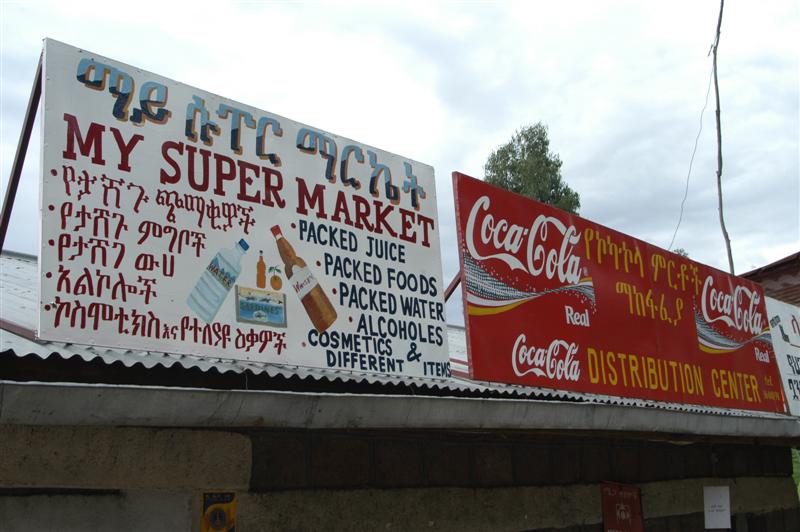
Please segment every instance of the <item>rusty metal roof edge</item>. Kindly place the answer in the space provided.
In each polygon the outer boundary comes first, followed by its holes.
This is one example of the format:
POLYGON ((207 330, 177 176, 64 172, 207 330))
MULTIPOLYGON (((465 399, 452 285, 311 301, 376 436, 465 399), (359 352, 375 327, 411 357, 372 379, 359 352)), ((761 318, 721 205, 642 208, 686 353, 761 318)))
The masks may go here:
POLYGON ((733 417, 749 417, 754 416, 767 419, 781 419, 791 417, 783 414, 719 408, 697 405, 664 402, 526 386, 463 379, 456 377, 445 379, 428 379, 416 377, 353 373, 347 371, 238 360, 156 352, 143 352, 52 342, 33 341, 6 330, 0 329, 0 351, 11 350, 17 356, 33 355, 46 359, 54 355, 66 360, 76 357, 87 362, 99 359, 106 364, 121 363, 127 368, 139 364, 148 369, 158 366, 169 368, 177 365, 185 369, 198 369, 205 372, 215 369, 221 373, 231 372, 240 373, 248 371, 273 377, 325 380, 331 382, 366 382, 370 384, 400 385, 459 393, 470 392, 536 399, 556 400, 646 408, 687 413, 710 414, 733 417))
POLYGON ((737 276, 748 278, 766 272, 779 266, 798 260, 800 264, 800 252, 796 252, 772 262, 768 264, 740 274, 737 276))
POLYGON ((33 254, 12 250, 4 249, 0 252, 0 256, 7 256, 11 258, 15 258, 32 262, 38 262, 38 256, 33 254))
POLYGON ((467 381, 495 388, 500 387, 512 390, 518 390, 522 392, 535 393, 552 392, 562 398, 575 399, 587 402, 592 402, 651 408, 708 414, 735 416, 753 416, 778 419, 791 418, 796 418, 788 413, 777 413, 761 411, 716 407, 686 403, 678 403, 644 399, 605 395, 586 392, 573 392, 507 384, 493 383, 482 381, 467 381))
POLYGON ((372 374, 360 374, 342 370, 326 369, 271 363, 158 352, 128 350, 54 342, 35 341, 21 336, 15 332, 0 328, 0 351, 11 351, 17 356, 35 355, 42 359, 57 356, 66 360, 76 357, 86 362, 90 362, 98 359, 107 364, 118 362, 129 368, 139 364, 148 369, 158 366, 169 368, 177 365, 185 369, 198 369, 204 372, 215 369, 221 373, 231 372, 240 373, 247 371, 257 374, 265 374, 271 377, 280 376, 288 378, 293 377, 345 382, 362 382, 386 384, 401 384, 455 391, 484 391, 485 387, 465 381, 457 383, 442 379, 372 374))

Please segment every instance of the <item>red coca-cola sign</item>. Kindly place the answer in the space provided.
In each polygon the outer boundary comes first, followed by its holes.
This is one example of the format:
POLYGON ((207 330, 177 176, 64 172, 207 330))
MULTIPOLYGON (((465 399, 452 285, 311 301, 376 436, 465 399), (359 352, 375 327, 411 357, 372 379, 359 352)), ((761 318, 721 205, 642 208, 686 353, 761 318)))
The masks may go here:
POLYGON ((785 407, 767 321, 763 292, 758 285, 671 253, 634 238, 538 202, 492 186, 459 173, 453 173, 468 350, 467 359, 451 358, 452 373, 474 379, 609 395, 743 409, 785 412, 785 407))

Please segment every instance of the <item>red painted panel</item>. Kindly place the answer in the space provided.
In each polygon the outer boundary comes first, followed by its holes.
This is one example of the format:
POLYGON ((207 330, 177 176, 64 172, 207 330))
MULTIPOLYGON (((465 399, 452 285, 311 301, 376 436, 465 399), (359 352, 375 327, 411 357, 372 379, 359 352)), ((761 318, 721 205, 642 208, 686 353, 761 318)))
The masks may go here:
POLYGON ((761 286, 671 253, 634 238, 541 203, 489 185, 459 173, 453 173, 469 361, 469 377, 480 380, 654 400, 765 411, 785 412, 785 405, 772 345, 761 286))

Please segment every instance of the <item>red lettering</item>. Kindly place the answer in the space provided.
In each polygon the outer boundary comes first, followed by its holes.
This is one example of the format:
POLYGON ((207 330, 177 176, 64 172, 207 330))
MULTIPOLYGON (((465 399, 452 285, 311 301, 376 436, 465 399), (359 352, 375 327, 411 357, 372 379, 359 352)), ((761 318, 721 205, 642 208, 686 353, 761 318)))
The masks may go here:
POLYGON ((416 234, 408 230, 412 228, 415 215, 414 211, 410 211, 400 208, 401 218, 401 232, 399 236, 400 239, 408 242, 415 243, 416 241, 416 234))
POLYGON ((169 150, 175 150, 182 155, 184 146, 183 143, 171 141, 167 141, 162 144, 162 148, 161 150, 163 159, 173 168, 174 172, 171 176, 163 169, 160 170, 160 182, 163 183, 174 184, 179 182, 181 175, 180 165, 169 155, 169 150))
POLYGON ((265 167, 261 167, 265 181, 265 193, 264 204, 268 206, 274 206, 275 203, 281 208, 285 208, 285 200, 279 196, 283 186, 283 178, 281 173, 277 170, 265 167), (272 178, 275 176, 276 180, 274 184, 272 178), (274 198, 274 205, 272 199, 272 198, 274 198))
POLYGON ((102 155, 102 134, 105 130, 105 126, 92 122, 85 138, 81 133, 76 117, 67 113, 62 116, 67 123, 67 146, 62 155, 65 159, 76 160, 75 143, 77 142, 80 153, 87 158, 92 151, 92 159, 93 164, 106 165, 102 155))
POLYGON ((298 202, 297 213, 305 215, 308 214, 307 204, 313 209, 316 204, 316 217, 322 219, 327 219, 324 202, 324 185, 320 184, 315 185, 312 194, 309 193, 306 183, 302 178, 296 177, 298 188, 298 202))
POLYGON ((216 185, 214 191, 214 193, 220 196, 225 196, 223 185, 223 181, 232 181, 236 179, 236 170, 234 161, 230 158, 219 154, 215 154, 214 157, 216 165, 216 185), (227 170, 223 169, 223 165, 227 165, 227 170))
POLYGON ((331 220, 338 222, 342 222, 341 215, 343 213, 345 218, 344 223, 347 225, 352 226, 352 221, 347 204, 347 197, 343 191, 338 191, 335 207, 335 210, 331 220))
POLYGON ((368 200, 358 195, 354 195, 353 200, 355 204, 355 227, 359 229, 365 228, 369 231, 373 231, 373 226, 369 221, 369 216, 371 209, 368 200))
POLYGON ((430 247, 429 232, 430 229, 433 229, 434 225, 434 219, 421 215, 417 215, 419 222, 422 227, 423 235, 422 242, 421 242, 424 247, 430 247))
POLYGON ((240 182, 240 190, 237 196, 238 199, 254 203, 261 203, 261 194, 259 190, 254 196, 247 193, 247 185, 252 184, 254 180, 259 177, 259 166, 245 161, 239 160, 237 164, 239 168, 239 173, 241 177, 240 182), (252 172, 252 176, 248 176, 247 171, 252 172))
POLYGON ((144 136, 140 134, 134 134, 127 143, 124 140, 120 131, 116 128, 111 127, 111 130, 120 152, 120 162, 117 168, 122 171, 130 172, 131 168, 129 164, 129 160, 130 154, 139 141, 143 140, 144 136))
POLYGON ((202 192, 208 190, 209 184, 209 158, 212 152, 202 149, 199 150, 202 158, 202 181, 197 181, 197 174, 195 171, 195 155, 198 151, 196 147, 189 145, 186 147, 188 163, 188 178, 190 186, 195 190, 202 192))
POLYGON ((390 226, 386 219, 389 213, 393 212, 395 206, 387 205, 385 209, 382 209, 383 205, 379 200, 373 200, 373 204, 375 207, 375 218, 374 229, 377 234, 382 234, 384 230, 393 237, 397 237, 397 232, 390 226))

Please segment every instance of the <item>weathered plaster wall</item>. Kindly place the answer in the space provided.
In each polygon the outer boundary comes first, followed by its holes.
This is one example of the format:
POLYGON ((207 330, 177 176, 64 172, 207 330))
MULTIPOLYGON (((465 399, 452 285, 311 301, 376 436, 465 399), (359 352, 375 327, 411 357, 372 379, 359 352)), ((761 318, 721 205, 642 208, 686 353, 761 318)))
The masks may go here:
POLYGON ((182 490, 201 489, 212 486, 225 489, 244 490, 248 487, 252 460, 250 439, 238 433, 197 430, 128 428, 57 427, 1 426, 0 431, 0 486, 34 487, 70 487, 100 489, 161 489, 182 490))
POLYGON ((238 530, 565 530, 584 532, 602 530, 599 482, 606 480, 640 485, 648 531, 667 530, 685 532, 702 529, 703 485, 731 485, 731 501, 737 531, 800 531, 800 506, 792 479, 789 448, 748 443, 699 443, 678 445, 639 439, 526 433, 456 433, 452 432, 213 430, 129 428, 0 426, 0 530, 198 530, 199 504, 202 491, 234 491, 238 493, 238 530))
MULTIPOLYGON (((243 495, 240 501, 240 528, 244 531, 293 529, 298 530, 335 530, 348 531, 371 530, 434 530, 438 531, 558 529, 568 527, 574 530, 601 530, 600 490, 597 485, 578 484, 558 487, 464 488, 439 488, 398 490, 290 491, 243 495)), ((793 510, 793 523, 800 525, 797 496, 790 478, 742 478, 737 479, 695 479, 641 484, 644 516, 649 519, 647 530, 657 530, 659 525, 668 522, 670 516, 695 516, 687 519, 683 527, 666 529, 686 532, 702 530, 703 485, 730 485, 733 514, 777 514, 782 521, 783 510, 793 510), (695 528, 698 514, 702 527, 695 528)), ((776 525, 770 530, 776 532, 800 530, 776 525)))
POLYGON ((66 494, 34 494, 0 495, 0 530, 7 532, 86 532, 99 531, 128 532, 187 531, 192 530, 191 519, 192 496, 186 493, 163 491, 127 491, 122 493, 66 494))

